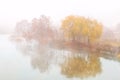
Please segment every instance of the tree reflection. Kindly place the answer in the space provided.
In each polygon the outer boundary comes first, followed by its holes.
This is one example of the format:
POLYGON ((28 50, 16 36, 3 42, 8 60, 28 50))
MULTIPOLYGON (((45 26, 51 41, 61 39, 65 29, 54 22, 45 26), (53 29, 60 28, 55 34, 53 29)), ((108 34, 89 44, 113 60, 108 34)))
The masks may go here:
POLYGON ((26 54, 30 56, 31 60, 31 64, 34 69, 39 69, 40 72, 45 72, 49 69, 51 64, 56 65, 56 62, 59 66, 60 64, 61 69, 61 74, 66 75, 68 77, 78 77, 83 78, 93 76, 97 76, 95 75, 101 72, 101 65, 99 57, 94 54, 82 53, 81 56, 78 52, 78 54, 75 54, 75 52, 70 53, 71 55, 72 56, 66 55, 65 57, 66 52, 61 50, 58 50, 58 53, 57 50, 57 49, 50 48, 49 46, 45 45, 41 45, 37 43, 35 45, 35 42, 28 42, 24 43, 20 42, 22 43, 18 42, 20 43, 16 43, 17 48, 24 54, 26 54), (63 61, 60 63, 59 62, 59 61, 63 61))
POLYGON ((46 52, 42 50, 39 50, 39 52, 33 56, 31 56, 31 63, 33 67, 34 68, 39 69, 40 72, 46 72, 44 71, 48 70, 50 63, 51 65, 51 60, 52 56, 48 54, 47 55, 47 50, 46 52))
POLYGON ((101 72, 101 66, 100 59, 94 55, 90 55, 86 57, 75 56, 77 57, 71 57, 67 58, 63 64, 61 64, 61 72, 62 74, 67 76, 68 77, 78 77, 83 78, 93 76, 97 76, 95 75, 101 72))
POLYGON ((35 42, 31 41, 30 42, 28 41, 26 42, 18 42, 20 43, 16 42, 16 46, 17 50, 19 50, 22 54, 27 55, 31 58, 30 61, 31 59, 31 64, 34 69, 39 69, 40 72, 44 72, 48 70, 49 67, 52 62, 52 60, 54 56, 53 57, 50 51, 50 48, 46 45, 41 45, 37 43, 35 45, 35 42))

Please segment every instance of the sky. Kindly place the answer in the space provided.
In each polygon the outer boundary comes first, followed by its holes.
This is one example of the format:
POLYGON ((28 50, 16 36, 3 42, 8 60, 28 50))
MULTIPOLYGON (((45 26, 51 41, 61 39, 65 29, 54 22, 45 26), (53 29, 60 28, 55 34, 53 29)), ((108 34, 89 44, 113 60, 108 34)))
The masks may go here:
POLYGON ((104 24, 102 25, 109 27, 109 28, 113 28, 115 26, 119 23, 120 23, 120 1, 118 0, 0 0, 0 31, 8 31, 13 30, 16 24, 16 22, 18 22, 24 19, 31 20, 34 18, 39 18, 41 14, 42 15, 50 16, 53 21, 53 22, 57 24, 58 23, 67 16, 70 15, 76 15, 83 16, 91 18, 96 19, 100 22, 104 24))

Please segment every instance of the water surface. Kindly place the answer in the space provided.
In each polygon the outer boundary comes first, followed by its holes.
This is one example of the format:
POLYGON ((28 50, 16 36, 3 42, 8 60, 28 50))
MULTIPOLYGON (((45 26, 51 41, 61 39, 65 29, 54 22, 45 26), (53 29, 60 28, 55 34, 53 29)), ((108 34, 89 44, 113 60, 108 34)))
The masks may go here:
POLYGON ((9 36, 10 35, 0 35, 0 80, 120 80, 120 62, 111 58, 101 57, 97 55, 93 54, 89 54, 88 52, 83 52, 76 54, 77 53, 72 53, 68 51, 65 50, 55 49, 48 47, 42 47, 33 41, 35 45, 29 43, 31 42, 18 42, 20 41, 13 43, 15 42, 10 41, 9 36))

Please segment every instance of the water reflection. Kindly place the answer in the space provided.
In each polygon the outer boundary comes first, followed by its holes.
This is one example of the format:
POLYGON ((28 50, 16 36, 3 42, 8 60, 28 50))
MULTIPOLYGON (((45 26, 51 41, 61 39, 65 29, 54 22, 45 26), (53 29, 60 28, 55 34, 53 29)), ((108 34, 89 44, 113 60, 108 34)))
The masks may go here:
POLYGON ((21 41, 23 42, 16 42, 16 46, 18 50, 20 50, 23 54, 28 55, 30 56, 31 60, 31 64, 34 69, 39 69, 40 72, 44 72, 48 71, 49 68, 50 70, 50 65, 59 65, 59 66, 61 69, 61 74, 66 76, 67 77, 77 77, 84 78, 92 76, 94 77, 95 76, 102 71, 101 68, 100 58, 96 55, 91 53, 85 52, 77 53, 77 54, 74 52, 62 50, 58 50, 53 48, 48 45, 41 45, 33 41, 29 42, 30 41, 25 42, 21 41))
POLYGON ((40 72, 46 72, 44 71, 48 70, 48 68, 51 63, 52 56, 47 54, 46 50, 43 49, 42 51, 41 49, 37 51, 35 55, 31 55, 31 63, 34 69, 35 68, 39 69, 40 72))
POLYGON ((67 58, 63 64, 61 64, 61 73, 67 76, 68 77, 78 77, 83 78, 93 76, 93 77, 97 75, 96 74, 100 73, 101 71, 101 65, 100 60, 97 56, 93 55, 89 55, 84 57, 82 56, 83 57, 80 56, 76 56, 75 58, 74 54, 72 57, 67 58))
POLYGON ((49 49, 48 48, 44 46, 41 47, 40 45, 36 45, 35 43, 34 46, 32 41, 32 43, 30 42, 19 42, 21 43, 16 43, 16 46, 18 50, 20 50, 21 53, 25 55, 29 55, 31 59, 31 64, 34 69, 39 69, 40 72, 45 72, 48 68, 51 63, 51 59, 49 59, 53 57, 52 56, 47 54, 48 51, 49 49), (47 51, 46 49, 47 49, 48 49, 47 51))

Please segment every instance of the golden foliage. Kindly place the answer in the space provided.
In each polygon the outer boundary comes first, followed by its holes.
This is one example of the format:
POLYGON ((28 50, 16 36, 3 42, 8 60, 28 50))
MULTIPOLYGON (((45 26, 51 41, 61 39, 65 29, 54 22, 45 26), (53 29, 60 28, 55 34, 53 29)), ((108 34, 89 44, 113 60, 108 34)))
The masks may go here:
POLYGON ((86 37, 91 41, 93 41, 100 37, 100 36, 102 32, 102 24, 99 23, 95 20, 90 19, 83 17, 79 16, 75 16, 71 15, 72 16, 67 16, 62 22, 61 29, 63 32, 65 37, 70 39, 75 40, 77 39, 78 40, 81 38, 86 38, 86 37))

